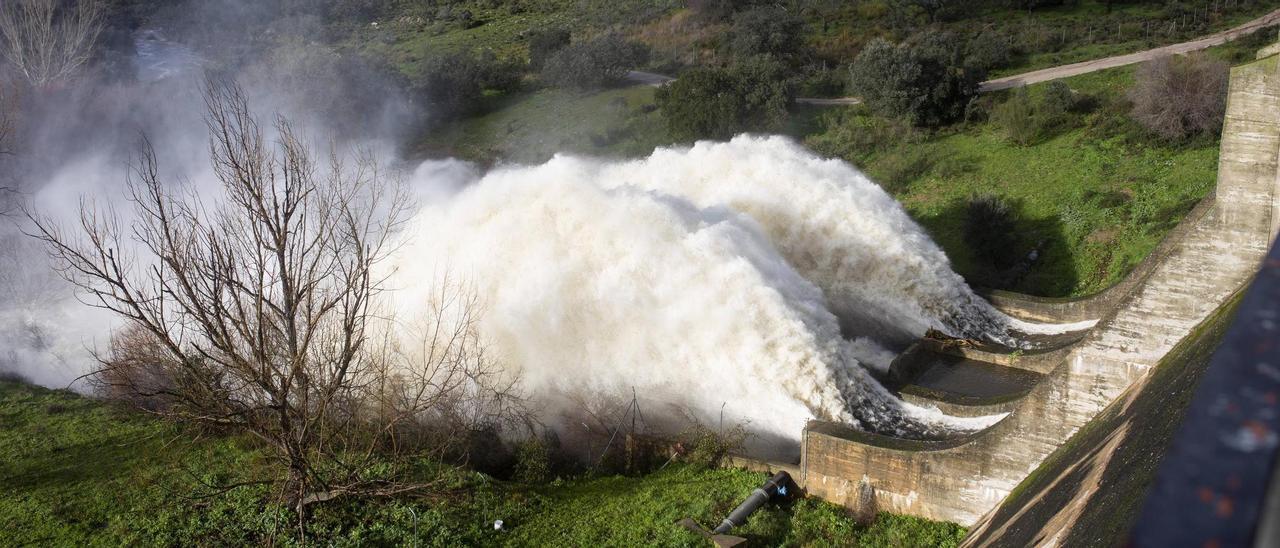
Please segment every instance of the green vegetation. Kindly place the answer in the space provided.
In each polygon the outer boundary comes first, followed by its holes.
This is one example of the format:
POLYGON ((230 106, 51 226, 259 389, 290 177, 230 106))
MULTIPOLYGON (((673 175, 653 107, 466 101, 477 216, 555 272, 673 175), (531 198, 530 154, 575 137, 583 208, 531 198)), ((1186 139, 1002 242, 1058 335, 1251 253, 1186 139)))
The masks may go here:
MULTIPOLYGON (((915 129, 909 122, 875 115, 867 107, 793 107, 786 123, 760 123, 761 117, 704 116, 722 111, 748 112, 740 98, 718 111, 725 97, 703 92, 711 101, 697 101, 701 71, 692 73, 684 93, 669 92, 664 108, 655 110, 653 89, 637 85, 587 96, 549 90, 492 98, 487 113, 429 135, 421 151, 452 154, 486 163, 500 160, 537 163, 558 152, 630 157, 701 134, 721 137, 740 130, 770 130, 793 135, 821 154, 844 158, 865 171, 900 200, 949 255, 953 267, 975 284, 1045 296, 1066 297, 1092 294, 1114 284, 1146 256, 1178 221, 1210 192, 1216 179, 1218 140, 1212 133, 1174 142, 1161 139, 1131 119, 1130 93, 1138 67, 1126 67, 979 97, 965 108, 966 122, 932 131, 915 129), (1003 262, 1014 265, 1012 272, 979 255, 965 239, 967 203, 980 194, 997 197, 1008 205, 1018 235, 1003 262)), ((1270 40, 1255 37, 1209 50, 1206 55, 1232 62, 1245 61, 1270 40)))
POLYGON ((546 60, 542 75, 545 81, 560 87, 582 90, 593 90, 620 83, 631 69, 644 63, 648 55, 648 47, 629 41, 615 33, 608 33, 591 39, 569 44, 559 49, 546 60))
MULTIPOLYGON (((1094 293, 1116 282, 1151 251, 1163 237, 1214 186, 1219 148, 1215 138, 1205 137, 1172 144, 1152 137, 1128 117, 1129 107, 1124 95, 1133 83, 1133 67, 1078 76, 1064 81, 1075 93, 1099 104, 1091 113, 1075 115, 1073 124, 1059 123, 1024 145, 1009 140, 1007 131, 998 122, 976 122, 933 133, 921 133, 890 121, 876 119, 863 108, 833 109, 818 116, 823 129, 805 140, 813 149, 854 162, 897 197, 947 252, 955 269, 974 283, 1044 296, 1076 296, 1094 293), (968 199, 979 194, 993 194, 1008 203, 1016 217, 1019 255, 1038 257, 1014 279, 1007 279, 978 257, 963 237, 968 199)), ((1039 104, 1053 85, 1043 84, 1029 87, 1027 100, 1039 104)), ((998 94, 982 98, 988 104, 1003 100, 998 94)))
MULTIPOLYGON (((270 469, 249 439, 189 431, 62 391, 52 391, 10 381, 0 381, 0 521, 7 543, 57 545, 240 545, 267 541, 291 546, 304 532, 308 542, 332 545, 418 544, 436 546, 484 545, 559 546, 701 546, 705 542, 674 523, 687 516, 705 524, 715 524, 765 478, 760 473, 677 464, 648 475, 636 477, 611 476, 559 479, 543 484, 511 483, 451 468, 422 465, 417 473, 438 479, 450 488, 441 498, 428 500, 409 498, 340 500, 314 506, 302 532, 288 510, 272 502, 272 492, 264 485, 249 485, 220 494, 210 486, 242 481, 270 469), (493 522, 502 519, 505 531, 494 531, 493 522)), ((955 546, 964 533, 959 526, 885 514, 866 527, 856 525, 842 508, 812 500, 799 500, 786 507, 768 506, 740 531, 758 545, 928 546, 955 546)))
POLYGON ((846 63, 876 37, 900 42, 928 25, 957 33, 984 47, 1003 44, 1008 47, 988 58, 999 62, 983 64, 995 77, 1131 52, 1183 41, 1236 26, 1275 9, 1275 4, 1261 1, 1244 1, 1231 4, 1202 0, 1175 2, 1118 2, 1099 0, 1014 2, 998 0, 976 2, 893 0, 867 0, 851 2, 808 2, 801 10, 811 29, 807 38, 819 58, 832 63, 846 63), (922 9, 930 5, 939 7, 935 10, 922 9))
MULTIPOLYGON (((1164 454, 1184 416, 1200 379, 1227 330, 1244 295, 1243 290, 1225 303, 1164 357, 1146 380, 1133 388, 1133 397, 1122 397, 1083 427, 1014 489, 992 516, 992 522, 984 531, 1001 531, 996 546, 1023 546, 1033 543, 1041 525, 1062 514, 1077 509, 1078 515, 1069 517, 1073 525, 1061 541, 1066 545, 1091 546, 1113 546, 1122 544, 1138 514, 1164 454), (1071 500, 1085 492, 1094 493, 1088 500, 1071 500)), ((985 546, 997 538, 980 538, 975 543, 985 546)))
POLYGON ((852 67, 852 88, 865 102, 882 115, 905 119, 913 125, 933 128, 963 120, 970 100, 977 95, 984 71, 966 62, 963 45, 954 34, 946 33, 926 33, 909 42, 895 45, 880 39, 873 41, 859 54, 852 67))
POLYGON ((654 147, 669 143, 664 122, 654 103, 654 87, 634 86, 589 94, 553 89, 546 89, 515 95, 491 97, 484 113, 430 132, 417 144, 419 154, 456 157, 487 164, 501 160, 522 163, 543 162, 557 153, 576 153, 600 156, 633 156, 649 154, 654 147))
POLYGON ((679 79, 657 90, 656 99, 671 136, 677 139, 691 141, 701 138, 727 139, 738 133, 753 131, 776 131, 784 126, 788 117, 787 107, 791 103, 793 92, 785 66, 768 57, 758 57, 735 65, 726 69, 697 69, 687 72, 679 79))

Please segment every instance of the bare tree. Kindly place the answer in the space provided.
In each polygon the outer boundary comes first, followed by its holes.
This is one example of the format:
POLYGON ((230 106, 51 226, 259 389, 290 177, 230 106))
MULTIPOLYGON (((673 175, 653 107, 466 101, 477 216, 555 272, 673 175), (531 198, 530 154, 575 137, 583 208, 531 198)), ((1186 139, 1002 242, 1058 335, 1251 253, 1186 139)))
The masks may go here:
POLYGON ((43 87, 71 76, 91 58, 93 50, 104 24, 103 11, 99 0, 7 0, 0 4, 0 36, 4 57, 36 87, 43 87))
POLYGON ((14 152, 16 146, 15 142, 20 114, 18 87, 10 82, 0 70, 0 215, 6 215, 12 212, 14 194, 17 184, 12 164, 14 152))
POLYGON ((1147 62, 1138 68, 1134 87, 1128 93, 1133 105, 1132 117, 1148 130, 1167 139, 1182 139, 1198 133, 1214 133, 1222 127, 1229 79, 1229 68, 1226 63, 1200 54, 1184 57, 1165 56, 1147 62))
POLYGON ((265 442, 282 467, 284 495, 301 510, 306 504, 349 494, 391 494, 430 487, 369 475, 370 463, 399 455, 447 451, 445 430, 502 419, 515 401, 513 383, 485 353, 476 328, 477 301, 459 284, 442 283, 433 303, 422 303, 422 318, 408 319, 380 316, 385 281, 377 274, 407 207, 406 192, 365 155, 349 167, 333 152, 322 170, 287 119, 276 120, 274 143, 266 138, 237 85, 210 83, 206 96, 213 165, 223 193, 212 207, 192 193, 172 189, 160 178, 155 151, 147 145, 128 185, 136 219, 126 222, 109 210, 82 203, 78 235, 73 237, 45 216, 28 215, 67 278, 86 293, 86 303, 118 313, 129 325, 104 356, 97 381, 106 387, 148 399, 144 408, 182 420, 248 432, 265 442))
POLYGON ((14 131, 16 111, 14 94, 7 84, 2 80, 0 80, 0 156, 12 154, 11 143, 14 131))

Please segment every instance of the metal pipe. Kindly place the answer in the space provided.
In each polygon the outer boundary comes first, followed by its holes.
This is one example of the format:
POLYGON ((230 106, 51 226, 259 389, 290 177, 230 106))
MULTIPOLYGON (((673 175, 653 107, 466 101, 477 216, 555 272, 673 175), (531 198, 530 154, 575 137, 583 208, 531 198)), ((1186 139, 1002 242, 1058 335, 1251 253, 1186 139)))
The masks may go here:
POLYGON ((774 496, 786 496, 794 488, 794 484, 789 474, 784 471, 780 471, 764 483, 761 487, 754 490, 751 495, 734 510, 714 529, 713 534, 725 534, 735 527, 744 525, 750 516, 774 496))

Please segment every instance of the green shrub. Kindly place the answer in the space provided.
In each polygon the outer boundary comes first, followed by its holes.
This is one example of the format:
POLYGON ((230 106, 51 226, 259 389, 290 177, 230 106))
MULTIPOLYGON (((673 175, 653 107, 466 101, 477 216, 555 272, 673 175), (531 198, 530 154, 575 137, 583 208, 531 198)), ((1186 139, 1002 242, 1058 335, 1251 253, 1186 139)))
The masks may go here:
POLYGON ((1042 115, 1051 118, 1060 117, 1076 110, 1078 101, 1076 93, 1066 84, 1060 81, 1054 81, 1047 84, 1041 97, 1040 103, 1042 115))
POLYGON ((1006 101, 996 106, 992 114, 992 120, 1003 130, 1005 135, 1011 142, 1023 146, 1031 145, 1039 139, 1044 121, 1026 88, 1020 88, 1006 101))
POLYGON ((718 23, 728 20, 732 15, 734 11, 734 0, 688 0, 688 8, 698 20, 708 23, 718 23))
POLYGON ((425 97, 431 117, 446 119, 461 117, 474 113, 480 107, 484 91, 489 90, 503 92, 510 91, 518 87, 522 70, 516 63, 499 59, 490 50, 482 53, 449 53, 429 59, 423 72, 427 75, 425 81, 418 84, 418 90, 425 97))
POLYGON ((559 28, 554 28, 537 31, 531 34, 529 41, 529 65, 531 70, 540 71, 551 56, 571 43, 571 35, 567 29, 559 28))
POLYGON ((908 146, 900 146, 884 154, 876 163, 872 172, 873 177, 888 191, 894 193, 904 190, 910 182, 920 178, 932 170, 934 166, 934 158, 925 148, 908 146))
POLYGON ((532 437, 517 444, 516 448, 514 478, 519 481, 530 483, 542 483, 548 481, 552 478, 552 457, 550 445, 540 437, 532 437))
POLYGON ((966 46, 967 62, 971 65, 986 70, 1006 67, 1012 62, 1016 54, 1016 50, 1010 37, 1003 33, 993 31, 985 32, 970 40, 966 46))
POLYGON ((970 100, 977 95, 979 83, 984 75, 982 70, 963 61, 964 49, 953 33, 927 33, 915 37, 912 41, 896 45, 878 38, 867 45, 855 60, 852 72, 851 86, 872 108, 885 115, 901 117, 914 125, 924 127, 937 127, 955 122, 963 119, 970 100))
POLYGON ((685 451, 683 458, 688 463, 707 468, 715 468, 727 457, 733 452, 741 449, 747 438, 748 434, 744 424, 737 424, 725 431, 712 429, 700 423, 695 423, 678 436, 679 443, 684 447, 685 451))
POLYGON ((657 90, 655 99, 668 126, 671 136, 684 141, 704 138, 725 139, 744 131, 767 131, 779 129, 786 121, 788 107, 793 99, 793 87, 785 67, 778 62, 767 58, 755 58, 726 69, 708 68, 691 70, 672 83, 657 90))
POLYGON ((922 141, 921 132, 900 119, 866 115, 856 109, 831 109, 823 113, 820 123, 823 127, 821 131, 808 137, 805 144, 819 153, 852 161, 856 164, 866 164, 872 155, 895 146, 913 144, 922 141))
POLYGON ((543 79, 556 86, 584 90, 598 89, 621 81, 630 70, 645 63, 648 57, 648 49, 644 45, 626 40, 620 34, 608 33, 588 41, 571 44, 562 48, 546 60, 542 73, 543 79))
POLYGON ((738 58, 762 55, 769 55, 781 59, 793 59, 800 56, 804 48, 804 21, 799 17, 778 6, 763 6, 734 14, 733 24, 727 44, 730 54, 738 58))
POLYGON ((1092 98, 1079 96, 1063 82, 1050 82, 1036 98, 1026 87, 1014 91, 1009 99, 996 106, 992 114, 992 120, 999 126, 1010 141, 1021 146, 1032 145, 1056 132, 1076 127, 1080 121, 1079 113, 1093 108, 1092 98))

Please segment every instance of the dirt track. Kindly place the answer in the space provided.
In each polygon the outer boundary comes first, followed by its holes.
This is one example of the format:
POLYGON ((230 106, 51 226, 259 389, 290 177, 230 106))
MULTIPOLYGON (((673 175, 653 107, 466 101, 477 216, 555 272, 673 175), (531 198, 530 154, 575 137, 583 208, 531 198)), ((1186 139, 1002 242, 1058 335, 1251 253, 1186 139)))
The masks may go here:
POLYGON ((1156 48, 1135 53, 1110 57, 1044 69, 1006 77, 989 80, 981 84, 980 90, 984 92, 1006 89, 1108 69, 1146 61, 1166 55, 1181 54, 1202 50, 1228 42, 1280 21, 1280 8, 1259 18, 1234 28, 1187 42, 1156 48))
MULTIPOLYGON (((1280 22, 1280 8, 1263 16, 1231 29, 1190 41, 1133 53, 1054 67, 985 81, 980 84, 980 92, 987 92, 1013 88, 1138 63, 1166 55, 1181 54, 1202 50, 1225 43, 1255 32, 1263 28, 1280 22)), ((841 97, 837 98, 796 98, 797 103, 821 106, 859 105, 863 101, 857 97, 841 97)), ((656 87, 672 82, 674 78, 660 74, 632 71, 626 77, 631 81, 656 87)))

